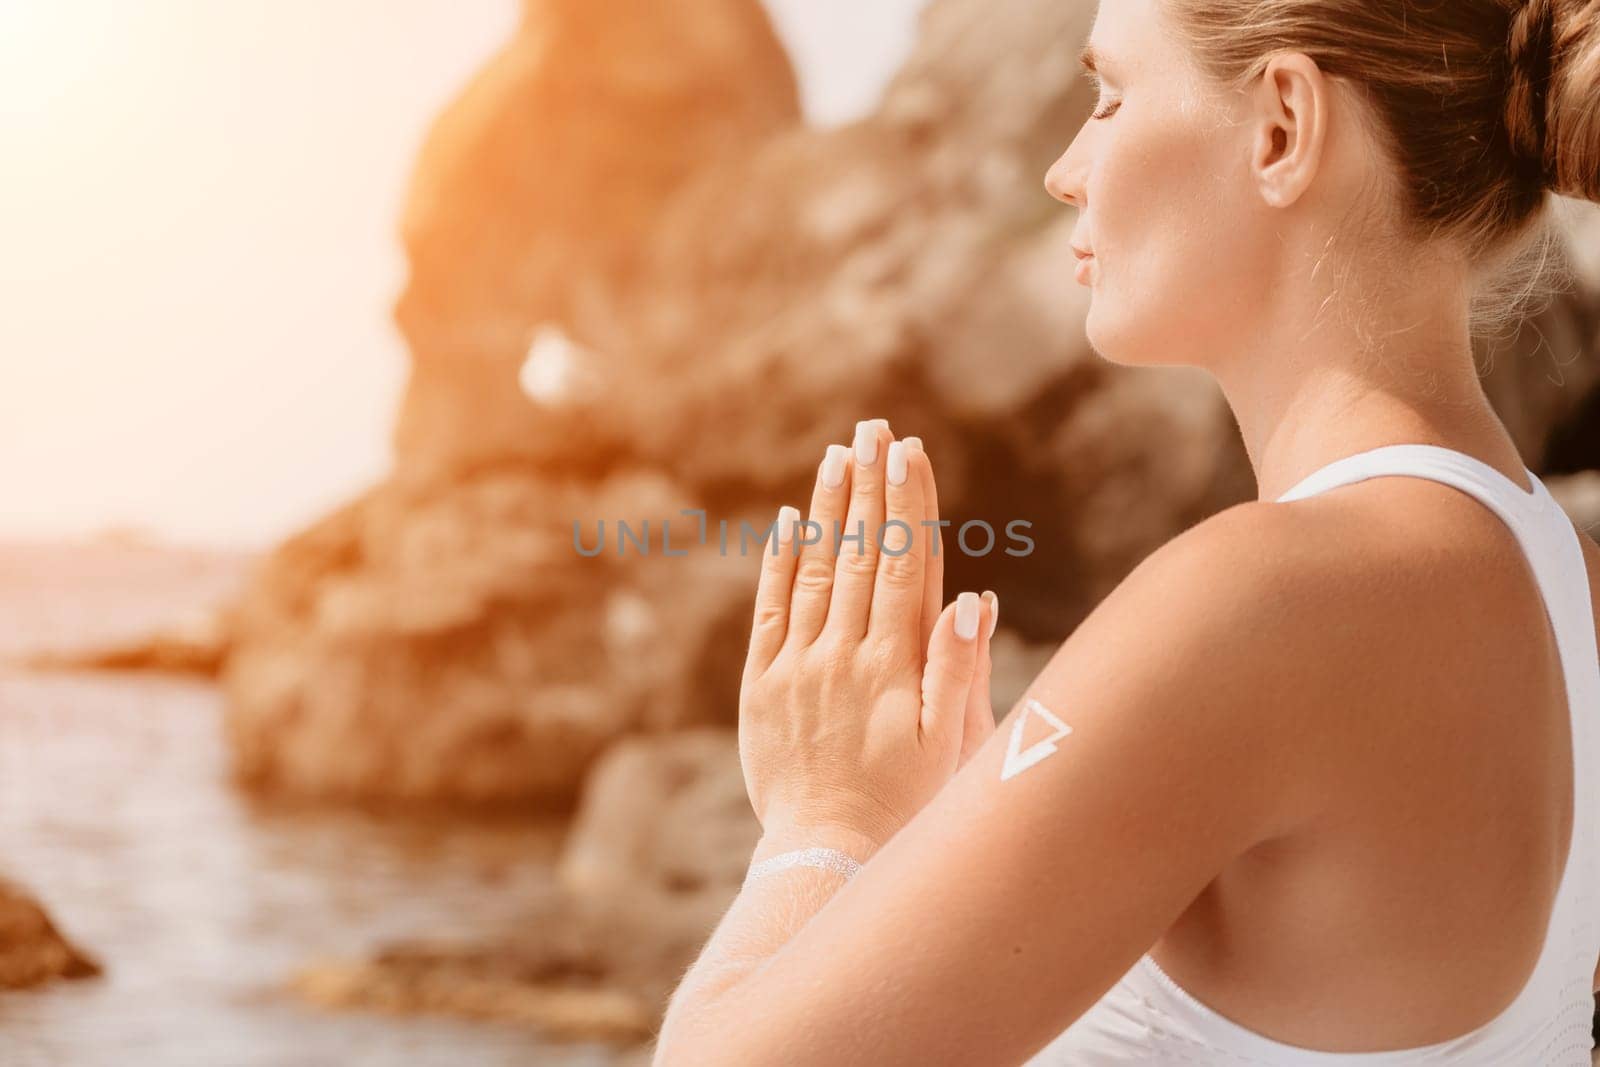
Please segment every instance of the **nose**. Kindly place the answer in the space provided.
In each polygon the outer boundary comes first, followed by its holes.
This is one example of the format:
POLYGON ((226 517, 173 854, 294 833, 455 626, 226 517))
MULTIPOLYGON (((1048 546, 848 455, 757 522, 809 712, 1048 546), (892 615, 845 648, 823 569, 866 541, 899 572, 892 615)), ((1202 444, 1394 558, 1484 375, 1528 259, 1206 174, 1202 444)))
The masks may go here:
POLYGON ((1044 182, 1046 191, 1054 198, 1082 210, 1084 206, 1083 194, 1084 188, 1083 168, 1079 164, 1079 156, 1075 151, 1079 141, 1075 139, 1047 171, 1044 182))

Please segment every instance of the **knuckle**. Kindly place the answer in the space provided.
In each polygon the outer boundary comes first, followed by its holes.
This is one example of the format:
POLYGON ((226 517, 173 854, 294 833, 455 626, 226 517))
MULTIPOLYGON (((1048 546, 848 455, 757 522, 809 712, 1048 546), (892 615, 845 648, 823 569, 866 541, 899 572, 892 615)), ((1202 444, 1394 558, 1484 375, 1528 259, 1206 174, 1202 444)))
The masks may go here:
POLYGON ((798 565, 795 581, 796 588, 816 593, 825 592, 832 586, 834 575, 834 566, 825 558, 815 553, 803 555, 798 565))
POLYGON ((853 577, 859 577, 872 574, 876 571, 878 563, 876 552, 870 550, 857 552, 853 550, 845 553, 839 558, 838 567, 853 577))
POLYGON ((907 553, 899 556, 885 555, 879 569, 879 579, 887 589, 898 592, 921 588, 923 580, 922 568, 913 553, 907 553))
POLYGON ((850 661, 850 651, 845 642, 833 631, 825 627, 821 634, 808 648, 806 653, 808 660, 813 668, 824 674, 834 673, 843 669, 850 661))
POLYGON ((789 616, 788 605, 779 603, 771 602, 758 606, 754 620, 754 629, 760 632, 768 632, 786 625, 789 616))
POLYGON ((886 559, 915 560, 919 555, 921 546, 914 520, 906 517, 893 515, 884 523, 879 536, 879 550, 886 559))

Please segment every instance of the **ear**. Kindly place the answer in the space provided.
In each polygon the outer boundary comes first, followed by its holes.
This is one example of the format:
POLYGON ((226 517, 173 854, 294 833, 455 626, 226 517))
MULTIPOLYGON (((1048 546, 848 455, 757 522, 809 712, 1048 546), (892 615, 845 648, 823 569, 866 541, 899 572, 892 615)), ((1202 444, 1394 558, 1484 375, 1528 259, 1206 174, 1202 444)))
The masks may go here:
POLYGON ((1309 188, 1321 165, 1332 101, 1332 85, 1314 61, 1302 53, 1286 53, 1270 59, 1255 89, 1255 111, 1252 118, 1258 127, 1252 141, 1251 169, 1263 198, 1273 206, 1284 207, 1296 201, 1309 188))

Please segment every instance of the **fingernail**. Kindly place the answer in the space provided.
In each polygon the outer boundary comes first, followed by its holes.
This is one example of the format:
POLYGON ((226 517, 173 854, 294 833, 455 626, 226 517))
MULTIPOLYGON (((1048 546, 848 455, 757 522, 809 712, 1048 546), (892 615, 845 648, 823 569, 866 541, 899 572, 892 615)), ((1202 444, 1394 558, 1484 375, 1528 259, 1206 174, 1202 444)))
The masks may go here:
POLYGON ((880 426, 886 431, 890 430, 889 421, 885 418, 875 418, 870 421, 880 426))
POLYGON ((854 451, 857 462, 863 465, 872 465, 877 458, 878 442, 878 428, 874 420, 862 420, 857 423, 854 441, 854 451))
POLYGON ((908 447, 919 451, 923 451, 923 444, 922 439, 918 436, 909 436, 903 439, 908 447))
POLYGON ((796 526, 799 520, 799 511, 795 506, 785 505, 780 508, 777 520, 777 543, 781 546, 787 545, 793 538, 796 526))
POLYGON ((978 595, 970 592, 962 592, 957 599, 954 627, 957 636, 965 641, 975 638, 979 619, 980 607, 978 595))
POLYGON ((998 617, 998 595, 991 590, 986 590, 981 597, 988 602, 990 613, 990 618, 987 637, 991 639, 997 627, 998 617))
POLYGON ((900 441, 893 441, 889 446, 887 456, 887 464, 886 477, 889 484, 899 486, 905 482, 907 475, 907 455, 904 442, 900 441))
POLYGON ((840 444, 830 444, 826 451, 822 471, 822 481, 825 487, 836 488, 842 484, 846 469, 846 464, 850 450, 840 444))

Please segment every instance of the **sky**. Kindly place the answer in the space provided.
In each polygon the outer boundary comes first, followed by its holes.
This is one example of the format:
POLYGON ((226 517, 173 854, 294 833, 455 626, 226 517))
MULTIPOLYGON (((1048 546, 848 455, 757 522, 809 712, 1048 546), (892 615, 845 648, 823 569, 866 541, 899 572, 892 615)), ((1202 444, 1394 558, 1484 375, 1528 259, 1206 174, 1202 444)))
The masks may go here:
MULTIPOLYGON (((0 538, 64 538, 126 528, 180 543, 248 549, 268 546, 383 476, 390 464, 389 433, 405 374, 405 353, 389 314, 406 272, 395 229, 405 184, 427 124, 516 24, 517 0, 136 0, 0 0, 0 538)), ((765 0, 798 68, 808 121, 827 126, 865 114, 909 49, 921 0, 765 0)))

